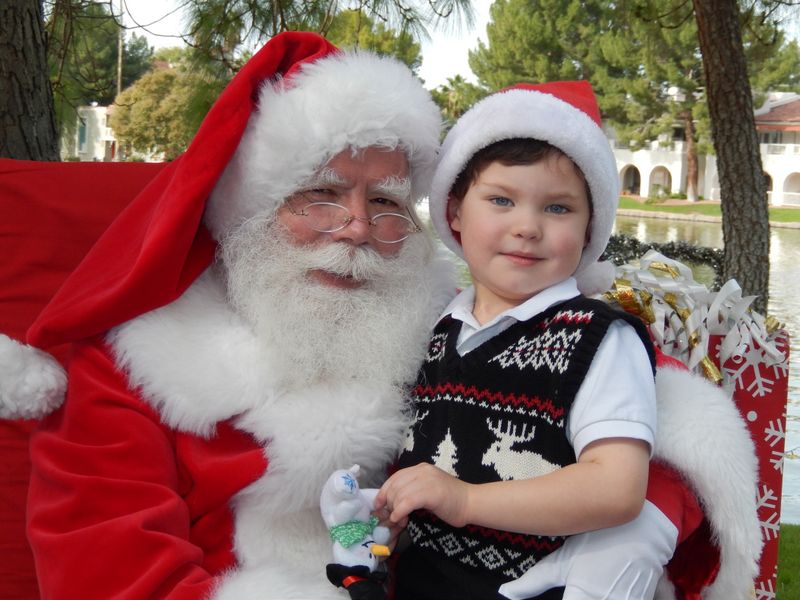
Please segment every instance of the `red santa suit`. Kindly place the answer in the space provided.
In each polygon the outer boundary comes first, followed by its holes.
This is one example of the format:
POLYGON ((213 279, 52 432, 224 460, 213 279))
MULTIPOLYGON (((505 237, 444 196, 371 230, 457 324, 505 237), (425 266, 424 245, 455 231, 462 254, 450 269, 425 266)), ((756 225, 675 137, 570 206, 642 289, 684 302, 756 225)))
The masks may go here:
MULTIPOLYGON (((347 598, 324 576, 332 545, 319 512, 320 487, 333 469, 360 463, 365 485, 378 485, 402 440, 405 424, 403 385, 414 378, 431 324, 455 289, 449 263, 429 252, 416 275, 412 292, 421 298, 397 316, 408 333, 395 343, 401 365, 392 379, 323 380, 287 389, 270 377, 270 360, 281 348, 267 348, 229 302, 223 270, 214 262, 217 241, 255 215, 269 215, 333 156, 348 148, 381 147, 402 149, 408 160, 413 199, 426 189, 439 140, 440 114, 419 81, 399 62, 367 53, 341 53, 319 36, 292 32, 274 37, 237 75, 213 107, 188 151, 163 171, 114 222, 30 329, 28 341, 39 348, 73 342, 64 406, 46 416, 31 442, 32 471, 28 509, 28 530, 43 598, 280 598, 347 598)), ((23 347, 41 404, 23 404, 27 415, 43 416, 57 405, 64 378, 31 347, 23 347)), ((418 236, 406 243, 429 243, 418 236)), ((325 342, 297 339, 296 344, 325 342)))

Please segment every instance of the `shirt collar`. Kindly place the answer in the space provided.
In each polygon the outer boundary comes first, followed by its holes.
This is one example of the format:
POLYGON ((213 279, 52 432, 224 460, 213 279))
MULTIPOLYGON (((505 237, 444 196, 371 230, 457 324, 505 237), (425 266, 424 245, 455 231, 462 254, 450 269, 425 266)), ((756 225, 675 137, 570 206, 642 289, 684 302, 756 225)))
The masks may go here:
POLYGON ((501 313, 488 323, 480 326, 472 314, 475 297, 475 291, 474 286, 470 286, 455 297, 446 308, 440 317, 439 320, 449 315, 453 318, 469 324, 476 330, 489 327, 498 322, 510 318, 517 321, 527 320, 540 313, 554 304, 567 300, 579 295, 576 280, 570 277, 539 292, 524 302, 501 313))

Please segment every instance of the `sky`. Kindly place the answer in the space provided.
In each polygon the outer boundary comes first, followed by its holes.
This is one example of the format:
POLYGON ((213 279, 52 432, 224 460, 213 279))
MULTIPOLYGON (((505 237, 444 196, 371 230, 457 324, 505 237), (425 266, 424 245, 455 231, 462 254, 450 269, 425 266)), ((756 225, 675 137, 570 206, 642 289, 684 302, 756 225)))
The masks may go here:
MULTIPOLYGON (((489 18, 489 10, 492 0, 473 0, 475 15, 475 24, 473 28, 459 32, 448 32, 444 31, 432 33, 431 40, 422 42, 422 51, 423 61, 418 73, 429 90, 446 83, 448 78, 460 75, 469 81, 476 82, 468 64, 468 51, 477 47, 479 38, 486 43, 486 24, 489 18)), ((181 0, 123 0, 129 14, 125 18, 125 24, 138 34, 147 36, 151 45, 157 48, 181 45, 179 34, 182 28, 182 14, 179 8, 181 0), (146 30, 135 28, 136 23, 147 26, 146 30)))

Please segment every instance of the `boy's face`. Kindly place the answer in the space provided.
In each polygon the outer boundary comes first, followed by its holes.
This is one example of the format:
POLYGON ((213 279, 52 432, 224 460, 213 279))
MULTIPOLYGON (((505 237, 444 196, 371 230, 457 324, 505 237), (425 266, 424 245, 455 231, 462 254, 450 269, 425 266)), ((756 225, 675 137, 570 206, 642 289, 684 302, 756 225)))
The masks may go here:
POLYGON ((508 166, 494 161, 479 174, 452 215, 451 227, 460 234, 461 242, 476 290, 474 314, 480 323, 485 323, 504 310, 522 303, 544 289, 564 280, 575 272, 587 241, 590 208, 583 179, 569 158, 562 155, 552 155, 532 165, 508 166))

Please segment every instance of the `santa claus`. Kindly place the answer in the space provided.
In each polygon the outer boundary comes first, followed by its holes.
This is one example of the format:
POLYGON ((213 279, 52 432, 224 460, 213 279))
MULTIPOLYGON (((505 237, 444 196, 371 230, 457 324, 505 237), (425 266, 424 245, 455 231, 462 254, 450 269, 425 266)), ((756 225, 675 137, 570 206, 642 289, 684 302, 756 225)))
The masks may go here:
MULTIPOLYGON (((189 149, 151 184, 112 225, 34 324, 28 340, 40 348, 73 341, 65 404, 45 418, 31 442, 32 470, 27 524, 43 598, 311 598, 348 597, 325 578, 332 545, 319 511, 320 491, 331 470, 358 463, 364 485, 379 485, 401 442, 407 420, 403 395, 423 356, 430 327, 455 288, 450 263, 437 257, 431 237, 421 228, 413 205, 426 190, 440 135, 440 114, 419 80, 400 62, 363 52, 340 52, 317 35, 292 33, 276 36, 241 70, 212 109, 189 149)), ((40 406, 25 405, 26 415, 45 414, 58 402, 58 393, 41 395, 40 406)))

